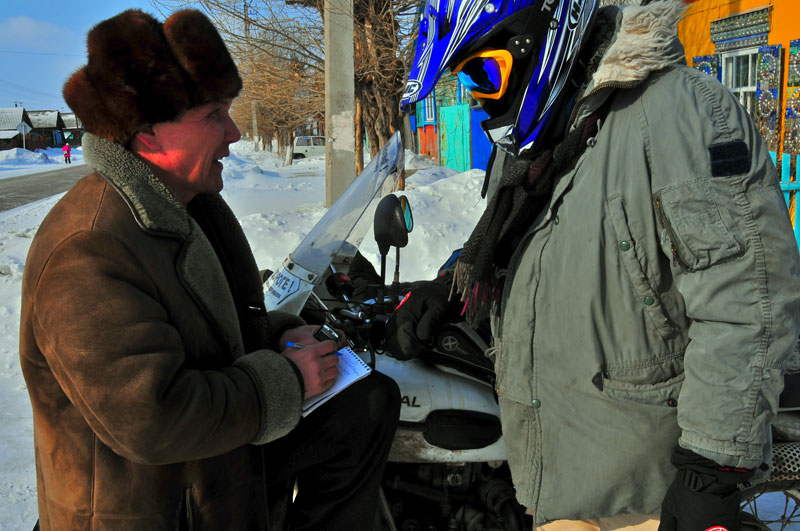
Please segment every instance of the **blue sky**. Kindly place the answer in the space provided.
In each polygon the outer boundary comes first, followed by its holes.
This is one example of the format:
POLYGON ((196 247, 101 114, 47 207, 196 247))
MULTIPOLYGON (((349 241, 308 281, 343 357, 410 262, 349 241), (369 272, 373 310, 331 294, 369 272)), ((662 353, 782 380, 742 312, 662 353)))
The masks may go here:
POLYGON ((63 112, 69 111, 61 96, 61 89, 66 79, 86 62, 86 34, 93 25, 128 8, 138 8, 151 13, 162 19, 155 7, 147 0, 74 0, 57 2, 53 0, 0 0, 0 107, 13 107, 15 102, 21 102, 27 110, 59 110, 63 112))

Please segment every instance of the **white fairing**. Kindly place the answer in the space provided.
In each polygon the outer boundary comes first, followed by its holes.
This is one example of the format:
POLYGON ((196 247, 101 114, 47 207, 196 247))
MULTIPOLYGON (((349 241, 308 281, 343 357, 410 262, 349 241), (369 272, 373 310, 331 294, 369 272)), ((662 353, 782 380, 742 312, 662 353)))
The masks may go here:
POLYGON ((280 269, 271 275, 264 285, 266 307, 271 310, 278 309, 290 313, 299 314, 314 287, 317 276, 305 270, 287 258, 280 269))
MULTIPOLYGON (((419 360, 399 361, 386 355, 377 355, 376 369, 394 379, 398 384, 402 396, 400 422, 423 422, 433 410, 463 410, 490 414, 499 418, 500 412, 491 388, 488 384, 462 374, 431 365, 419 360)), ((506 460, 503 438, 484 448, 463 450, 449 450, 431 445, 425 441, 423 434, 418 431, 401 428, 397 432, 389 457, 390 462, 473 462, 506 460)))

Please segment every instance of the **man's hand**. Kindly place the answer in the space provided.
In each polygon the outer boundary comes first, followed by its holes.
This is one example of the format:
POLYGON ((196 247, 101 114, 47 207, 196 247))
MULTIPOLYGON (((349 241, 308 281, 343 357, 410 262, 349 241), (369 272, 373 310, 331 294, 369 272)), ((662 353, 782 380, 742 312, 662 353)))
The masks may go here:
MULTIPOLYGON (((295 343, 309 346, 320 342, 313 335, 320 329, 320 325, 305 325, 299 327, 293 328, 285 331, 281 336, 279 340, 279 348, 282 350, 286 349, 287 342, 295 343)), ((347 339, 342 331, 337 330, 340 334, 340 338, 338 347, 340 348, 346 345, 347 339)))
POLYGON ((678 474, 669 488, 662 504, 661 517, 659 531, 741 531, 742 521, 740 506, 742 497, 737 484, 746 481, 753 475, 751 470, 723 467, 690 451, 678 447, 672 457, 672 462, 678 470, 678 474))
MULTIPOLYGON (((302 376, 305 390, 304 399, 317 395, 329 389, 335 381, 339 373, 338 364, 339 358, 335 352, 339 347, 334 341, 317 342, 312 339, 316 343, 300 348, 289 348, 280 353, 295 364, 302 376)), ((314 331, 319 327, 314 326, 314 331)))
POLYGON ((398 359, 405 360, 417 357, 424 349, 426 344, 431 342, 439 328, 445 323, 459 319, 458 303, 449 300, 450 287, 446 283, 438 281, 421 281, 412 284, 411 291, 391 317, 386 326, 386 342, 387 352, 392 356, 398 359))

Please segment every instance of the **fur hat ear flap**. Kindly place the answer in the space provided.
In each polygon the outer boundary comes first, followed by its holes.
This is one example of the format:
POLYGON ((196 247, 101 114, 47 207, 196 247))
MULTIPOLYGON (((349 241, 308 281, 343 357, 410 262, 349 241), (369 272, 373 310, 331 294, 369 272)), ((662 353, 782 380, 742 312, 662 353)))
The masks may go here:
POLYGON ((96 25, 87 35, 88 63, 65 83, 63 94, 66 102, 83 122, 86 130, 103 138, 126 145, 137 131, 154 124, 173 120, 190 108, 214 101, 235 98, 242 85, 237 69, 221 38, 211 22, 200 12, 193 10, 179 11, 169 18, 170 26, 176 23, 178 38, 167 38, 164 25, 150 15, 139 10, 127 10, 96 25))
POLYGON ((86 67, 82 67, 66 83, 63 90, 64 99, 72 110, 82 121, 85 129, 103 138, 115 141, 119 141, 128 136, 124 124, 120 123, 108 112, 103 104, 104 99, 95 90, 94 86, 86 74, 86 67))

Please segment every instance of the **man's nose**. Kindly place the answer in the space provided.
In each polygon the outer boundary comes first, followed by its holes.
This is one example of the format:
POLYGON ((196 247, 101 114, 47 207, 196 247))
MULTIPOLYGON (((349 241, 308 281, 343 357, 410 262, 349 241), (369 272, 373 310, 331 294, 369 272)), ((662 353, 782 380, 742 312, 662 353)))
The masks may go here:
POLYGON ((238 128, 232 118, 228 115, 226 126, 226 133, 225 140, 230 143, 237 142, 241 138, 241 134, 238 128))

